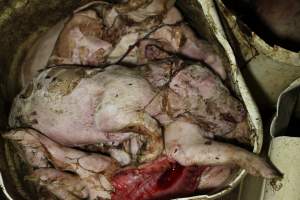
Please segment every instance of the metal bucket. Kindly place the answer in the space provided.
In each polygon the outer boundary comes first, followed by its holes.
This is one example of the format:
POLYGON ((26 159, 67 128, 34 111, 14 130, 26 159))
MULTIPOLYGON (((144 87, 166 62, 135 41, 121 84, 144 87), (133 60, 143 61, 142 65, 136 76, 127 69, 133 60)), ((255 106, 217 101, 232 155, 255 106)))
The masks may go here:
MULTIPOLYGON (((10 8, 6 15, 0 15, 0 40, 2 45, 0 58, 1 66, 1 82, 0 115, 1 129, 4 131, 7 126, 7 117, 11 100, 17 93, 20 89, 20 85, 19 74, 21 63, 27 51, 39 35, 47 30, 47 28, 62 19, 68 14, 70 14, 72 9, 79 6, 83 1, 61 1, 57 0, 46 4, 42 1, 36 0, 32 1, 16 0, 14 4, 24 3, 16 7, 10 8), (16 21, 21 18, 23 22, 16 21), (33 24, 29 22, 35 20, 33 24)), ((200 36, 206 39, 213 44, 218 53, 222 56, 224 64, 228 73, 229 83, 234 94, 244 103, 248 113, 248 121, 252 131, 251 138, 254 153, 259 153, 261 149, 263 137, 261 119, 257 107, 250 94, 240 71, 237 66, 235 56, 227 40, 213 1, 209 0, 176 0, 177 6, 182 12, 186 19, 193 27, 200 36)), ((34 194, 30 194, 30 185, 26 185, 22 179, 22 174, 19 169, 27 171, 22 169, 14 157, 13 153, 5 152, 5 146, 8 147, 0 137, 0 165, 1 169, 0 178, 0 183, 3 195, 10 199, 34 199, 34 194)), ((181 199, 199 199, 206 200, 215 199, 225 195, 234 189, 246 174, 245 170, 240 170, 232 176, 227 188, 213 194, 195 196, 181 199)))

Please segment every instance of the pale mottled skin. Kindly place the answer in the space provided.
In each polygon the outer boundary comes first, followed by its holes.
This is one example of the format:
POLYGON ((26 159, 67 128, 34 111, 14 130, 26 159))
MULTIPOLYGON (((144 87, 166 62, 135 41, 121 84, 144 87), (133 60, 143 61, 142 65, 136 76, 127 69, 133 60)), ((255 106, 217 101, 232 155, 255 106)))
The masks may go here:
POLYGON ((147 140, 146 146, 139 159, 142 162, 154 159, 162 152, 163 147, 161 133, 161 129, 158 125, 157 121, 150 116, 157 114, 145 108, 156 94, 149 83, 134 71, 120 66, 111 66, 103 71, 100 69, 92 69, 71 67, 60 67, 48 69, 41 73, 36 78, 16 99, 12 108, 9 122, 11 127, 19 127, 25 124, 38 130, 58 143, 68 146, 75 147, 100 143, 109 146, 117 146, 126 140, 130 140, 134 136, 133 132, 144 135, 147 140))
POLYGON ((189 122, 179 120, 170 124, 170 125, 166 127, 164 136, 166 145, 165 148, 167 155, 174 159, 184 166, 199 165, 224 165, 228 164, 237 165, 242 168, 247 170, 251 174, 257 176, 261 176, 267 178, 273 178, 278 175, 277 171, 265 161, 258 156, 243 149, 229 144, 218 142, 208 139, 204 137, 205 133, 198 125, 192 124, 189 122))
MULTIPOLYGON (((170 76, 164 87, 157 91, 142 75, 148 71, 117 66, 112 66, 103 70, 72 67, 60 67, 48 69, 41 73, 33 82, 31 91, 27 88, 15 99, 9 122, 11 127, 18 127, 24 125, 30 126, 40 131, 58 143, 72 147, 90 144, 104 143, 113 147, 115 143, 121 143, 131 138, 134 133, 145 135, 147 148, 143 150, 139 162, 152 160, 161 155, 163 148, 163 141, 160 124, 164 125, 166 150, 169 155, 183 165, 213 165, 236 164, 254 174, 269 178, 273 177, 275 172, 261 159, 247 151, 232 145, 219 143, 206 138, 208 135, 212 139, 215 135, 224 136, 228 134, 239 136, 235 129, 237 124, 241 124, 245 119, 245 111, 241 103, 234 98, 216 76, 204 67, 200 65, 191 65, 180 68, 175 74, 170 76), (181 149, 184 153, 188 147, 188 158, 178 152, 172 153, 178 142, 179 146, 186 145, 181 149), (159 115, 167 115, 169 119, 167 123, 160 121, 159 115), (188 123, 176 122, 178 118, 184 118, 188 123), (204 145, 208 142, 213 145, 204 145)), ((127 154, 123 154, 123 160, 118 158, 122 162, 128 162, 127 154)), ((157 73, 151 72, 146 74, 148 78, 157 73)), ((242 136, 248 132, 248 128, 245 133, 241 132, 242 136)), ((116 150, 110 152, 116 154, 116 150)))
POLYGON ((55 46, 52 57, 53 63, 68 64, 92 65, 95 66, 104 61, 105 57, 113 50, 113 45, 108 41, 103 40, 103 31, 104 25, 102 20, 98 17, 96 12, 92 10, 87 10, 76 13, 66 22, 64 27, 60 34, 55 46))
POLYGON ((24 149, 25 155, 24 160, 34 167, 44 167, 32 173, 31 178, 39 185, 45 187, 52 194, 61 199, 111 199, 114 193, 113 180, 118 180, 124 184, 121 189, 127 189, 126 183, 137 183, 156 170, 153 177, 148 180, 149 185, 139 186, 136 194, 144 195, 148 191, 155 191, 151 184, 155 185, 163 173, 160 168, 166 170, 177 162, 184 166, 180 179, 172 186, 155 194, 159 196, 160 192, 180 192, 181 186, 189 182, 189 178, 204 166, 205 170, 190 185, 201 190, 218 188, 226 184, 236 166, 246 169, 251 174, 271 178, 276 177, 278 172, 257 156, 239 147, 214 141, 215 136, 239 140, 248 143, 250 132, 246 117, 246 111, 241 102, 232 95, 222 82, 227 76, 221 60, 211 45, 197 37, 190 27, 182 23, 183 18, 180 13, 174 6, 174 0, 162 0, 144 1, 130 0, 126 4, 112 5, 105 3, 92 3, 95 9, 80 8, 66 21, 62 31, 53 28, 52 32, 59 33, 57 41, 51 37, 39 40, 22 69, 22 82, 24 89, 14 100, 9 118, 10 128, 30 127, 36 130, 20 129, 4 134, 5 138, 17 143, 24 149), (39 52, 39 46, 52 45, 54 49, 50 57, 49 52, 39 52), (182 58, 192 59, 194 64, 188 64, 182 58), (49 55, 49 68, 43 69, 49 55), (166 162, 155 166, 165 156, 166 162), (136 172, 143 173, 144 167, 147 173, 143 174, 135 174, 136 172), (202 62, 215 72, 210 71, 202 62), (54 168, 49 169, 49 162, 54 168))
POLYGON ((131 15, 124 10, 132 9, 127 6, 132 6, 137 3, 129 3, 121 6, 98 2, 92 5, 98 9, 77 10, 74 14, 51 29, 41 38, 35 42, 34 46, 29 53, 22 68, 22 86, 25 86, 39 70, 44 68, 47 63, 51 65, 73 64, 87 66, 96 66, 121 62, 135 64, 143 64, 156 59, 160 59, 172 56, 175 53, 197 60, 202 61, 211 66, 214 71, 219 74, 222 79, 226 78, 225 70, 222 62, 212 46, 204 40, 198 38, 190 27, 181 23, 183 19, 179 11, 173 5, 174 1, 154 1, 148 6, 141 7, 142 10, 133 10, 131 15), (133 16, 141 16, 145 17, 141 22, 133 16), (143 9, 150 10, 149 15, 143 9), (161 50, 155 49, 157 45, 161 50), (156 7, 151 5, 160 4, 156 7))
POLYGON ((45 187, 47 190, 49 192, 57 198, 59 199, 70 200, 76 200, 85 199, 89 196, 87 188, 78 176, 74 175, 51 168, 42 168, 34 171, 30 176, 26 177, 28 179, 32 181, 41 187, 45 187))
POLYGON ((23 161, 33 168, 39 168, 31 174, 27 178, 39 185, 44 186, 54 195, 61 199, 83 199, 88 198, 92 200, 99 198, 110 199, 110 193, 113 189, 109 182, 112 176, 119 167, 116 161, 109 157, 100 154, 88 153, 78 150, 66 147, 56 143, 33 129, 21 129, 4 133, 3 137, 8 140, 17 142, 25 152, 24 157, 22 157, 23 161), (78 175, 72 175, 66 172, 72 172, 78 175), (53 165, 56 169, 52 169, 53 165))
POLYGON ((58 169, 65 171, 70 171, 78 174, 81 180, 86 187, 89 195, 89 199, 93 200, 100 198, 106 199, 110 199, 110 193, 113 189, 111 185, 107 184, 112 175, 118 167, 117 163, 109 157, 98 154, 92 154, 66 147, 64 147, 52 141, 44 136, 40 136, 40 141, 46 148, 53 165, 58 169))
MULTIPOLYGON (((43 188, 44 188, 51 194, 60 199, 74 200, 77 199, 94 199, 98 197, 110 199, 110 194, 114 189, 111 184, 111 179, 123 181, 129 181, 121 177, 119 172, 126 172, 126 168, 121 168, 110 158, 97 154, 88 154, 84 152, 62 146, 41 135, 37 131, 30 129, 20 129, 16 131, 11 131, 3 135, 4 138, 9 140, 18 142, 21 147, 27 152, 33 147, 39 147, 39 150, 43 159, 49 161, 56 169, 52 168, 50 164, 44 165, 38 165, 29 158, 34 155, 22 157, 27 164, 39 169, 35 170, 33 173, 26 177, 26 179, 31 181, 43 188), (76 173, 76 175, 68 173, 70 172, 76 173), (113 179, 115 175, 117 175, 117 179, 113 179)), ((205 169, 201 176, 198 188, 201 190, 211 189, 219 187, 223 184, 231 174, 231 167, 223 166, 210 166, 205 169)), ((158 166, 154 160, 155 164, 147 163, 138 167, 141 169, 147 167, 150 173, 152 169, 167 168, 169 164, 175 162, 173 159, 169 158, 165 166, 158 166)), ((153 172, 158 174, 152 178, 157 179, 157 175, 160 175, 164 172, 153 172)))
POLYGON ((172 79, 169 85, 170 89, 168 97, 169 101, 168 111, 171 115, 176 116, 184 115, 191 118, 205 129, 207 135, 224 135, 230 132, 235 128, 236 124, 242 121, 245 117, 245 111, 242 104, 238 100, 233 97, 218 77, 205 67, 197 65, 191 65, 178 72, 172 79))
POLYGON ((47 154, 45 149, 39 140, 39 135, 40 133, 34 130, 30 129, 15 129, 17 130, 12 130, 2 135, 3 138, 12 142, 15 142, 21 148, 18 148, 19 152, 16 152, 22 155, 21 157, 25 162, 30 164, 31 167, 36 168, 43 168, 50 167, 50 163, 46 155, 47 154))

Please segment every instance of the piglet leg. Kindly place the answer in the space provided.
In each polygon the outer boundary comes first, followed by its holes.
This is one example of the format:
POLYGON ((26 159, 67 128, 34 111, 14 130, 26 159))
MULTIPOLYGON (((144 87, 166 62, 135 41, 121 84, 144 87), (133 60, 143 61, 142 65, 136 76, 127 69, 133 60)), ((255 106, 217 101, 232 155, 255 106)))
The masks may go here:
POLYGON ((44 146, 46 150, 47 148, 49 158, 54 166, 60 170, 73 172, 78 174, 83 181, 87 187, 89 192, 89 199, 111 199, 110 193, 113 189, 109 181, 112 174, 117 167, 116 162, 109 158, 105 156, 97 154, 89 154, 75 149, 64 147, 52 141, 44 136, 40 136, 40 141, 44 146))
POLYGON ((50 164, 48 160, 46 155, 46 151, 42 145, 39 140, 38 132, 32 129, 16 129, 8 132, 2 135, 3 138, 10 141, 20 149, 17 153, 21 154, 21 158, 28 164, 34 168, 41 168, 50 167, 50 164))
POLYGON ((52 195, 59 199, 72 200, 77 200, 84 199, 88 198, 88 191, 86 187, 83 182, 82 183, 80 179, 78 176, 74 175, 51 168, 42 168, 34 171, 30 176, 26 177, 27 179, 32 181, 36 183, 43 188, 47 188, 45 189, 52 195))
POLYGON ((261 176, 267 178, 272 178, 276 177, 280 175, 278 171, 273 168, 265 161, 256 155, 249 152, 241 148, 228 144, 218 142, 208 139, 204 138, 201 133, 203 131, 196 125, 192 124, 188 122, 181 121, 177 121, 166 127, 165 134, 165 138, 166 152, 169 156, 173 158, 182 165, 186 166, 197 165, 215 165, 234 164, 239 166, 247 170, 251 174, 257 176, 261 176))

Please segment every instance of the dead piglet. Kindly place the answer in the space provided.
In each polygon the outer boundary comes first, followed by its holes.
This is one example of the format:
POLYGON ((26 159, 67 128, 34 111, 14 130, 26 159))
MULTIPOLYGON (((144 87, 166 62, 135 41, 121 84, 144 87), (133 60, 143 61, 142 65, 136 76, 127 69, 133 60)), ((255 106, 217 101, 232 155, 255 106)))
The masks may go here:
MULTIPOLYGON (((161 136, 161 129, 158 123, 152 116, 158 112, 156 106, 148 107, 157 94, 153 87, 149 83, 138 71, 121 66, 114 65, 103 69, 90 69, 83 67, 67 66, 63 67, 61 66, 48 69, 39 74, 23 91, 15 100, 11 111, 9 123, 12 128, 21 127, 25 125, 32 127, 40 131, 48 137, 60 144, 71 147, 80 147, 88 145, 103 144, 114 148, 138 134, 142 135, 146 138, 141 152, 139 153, 138 162, 143 162, 154 159, 161 154, 163 147, 163 140, 161 136)), ((157 106, 161 103, 157 101, 157 106)))

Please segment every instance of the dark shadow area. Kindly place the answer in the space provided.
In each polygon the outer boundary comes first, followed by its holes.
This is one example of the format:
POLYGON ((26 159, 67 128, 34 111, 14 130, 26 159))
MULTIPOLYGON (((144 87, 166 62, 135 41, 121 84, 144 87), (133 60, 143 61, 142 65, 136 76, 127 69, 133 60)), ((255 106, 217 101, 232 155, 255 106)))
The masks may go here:
POLYGON ((247 26, 259 36, 267 43, 271 46, 277 45, 290 50, 295 51, 300 51, 300 44, 294 41, 293 41, 286 39, 282 39, 273 34, 272 32, 264 23, 259 17, 256 12, 255 0, 223 0, 223 3, 237 16, 239 20, 243 21, 247 26))

